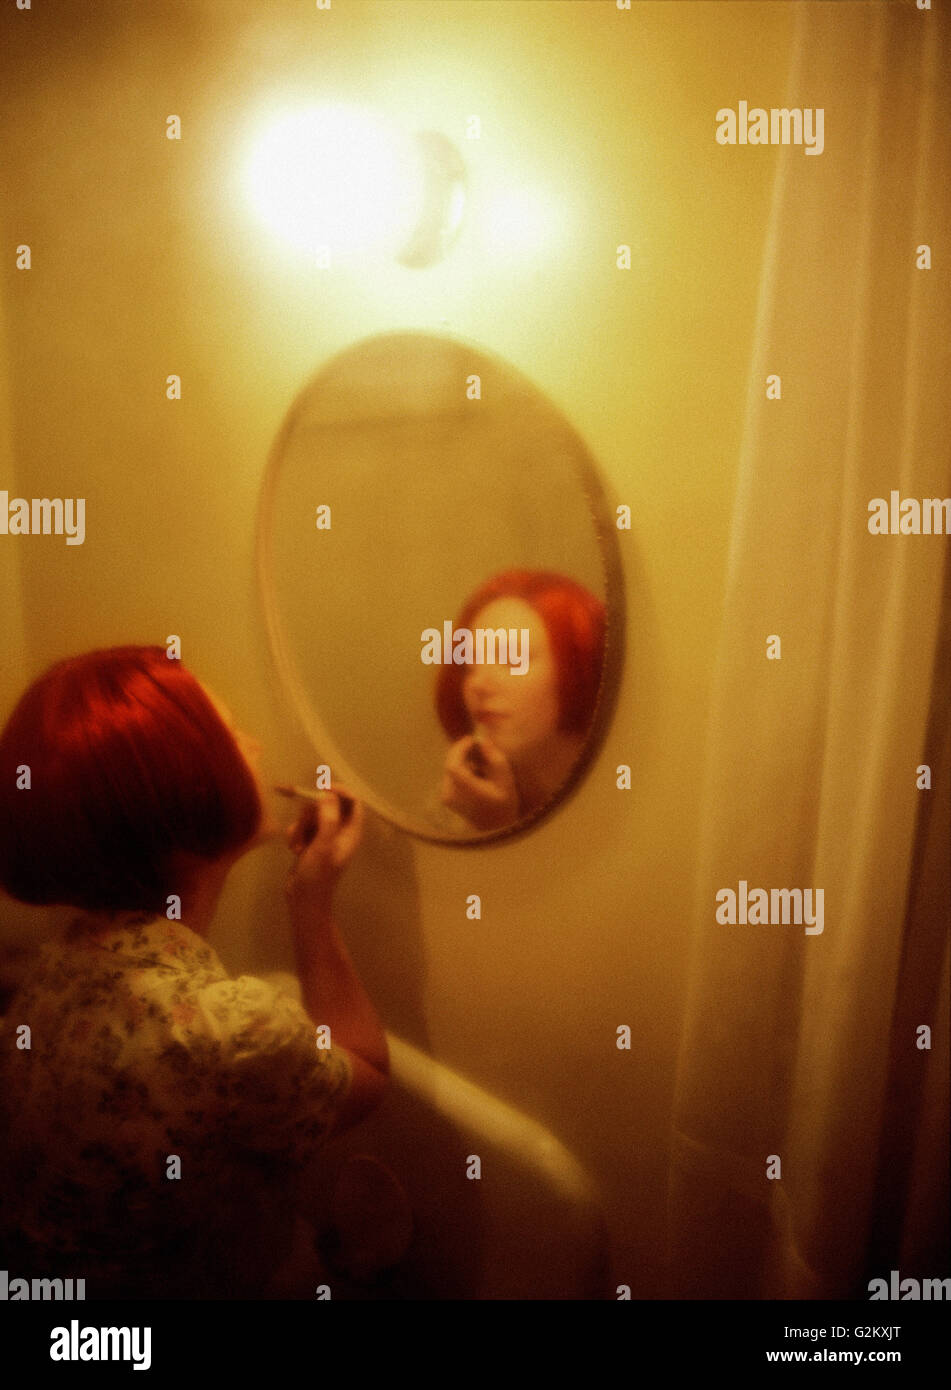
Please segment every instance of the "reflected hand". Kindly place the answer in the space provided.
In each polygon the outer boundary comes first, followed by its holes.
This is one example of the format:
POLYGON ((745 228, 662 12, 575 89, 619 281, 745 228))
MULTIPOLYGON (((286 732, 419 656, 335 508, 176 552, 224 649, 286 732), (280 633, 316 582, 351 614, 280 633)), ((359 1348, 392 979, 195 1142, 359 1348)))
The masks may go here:
POLYGON ((363 805, 341 787, 336 790, 353 801, 352 810, 348 820, 342 817, 340 797, 333 791, 322 793, 320 803, 305 803, 299 817, 286 832, 287 843, 297 859, 287 878, 285 890, 293 917, 300 913, 328 913, 337 880, 362 839, 363 819, 363 805))
POLYGON ((520 809, 518 792, 513 771, 505 755, 488 739, 469 735, 459 740, 450 747, 446 759, 441 796, 442 803, 464 817, 476 828, 482 830, 499 829, 513 824, 519 819, 520 809), (475 771, 474 762, 481 770, 475 771))

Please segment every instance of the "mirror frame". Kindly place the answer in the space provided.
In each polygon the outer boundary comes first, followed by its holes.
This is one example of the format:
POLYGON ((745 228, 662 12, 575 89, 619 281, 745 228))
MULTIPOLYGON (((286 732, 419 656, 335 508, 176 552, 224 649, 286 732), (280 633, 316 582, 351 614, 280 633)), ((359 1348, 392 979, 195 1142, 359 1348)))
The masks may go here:
POLYGON ((331 355, 293 398, 269 452, 258 505, 255 544, 258 585, 272 655, 284 693, 320 762, 331 766, 332 776, 392 826, 424 842, 459 849, 481 848, 524 836, 544 822, 573 796, 602 748, 616 707, 627 643, 625 586, 614 509, 610 506, 591 450, 557 404, 528 376, 493 351, 455 336, 415 330, 380 333, 360 339, 331 355), (395 346, 419 338, 451 344, 497 363, 548 404, 578 445, 577 467, 602 564, 606 613, 604 660, 594 715, 583 747, 567 778, 544 806, 506 827, 463 837, 444 835, 416 824, 356 774, 305 691, 284 634, 271 578, 271 517, 282 457, 305 404, 322 379, 363 347, 388 340, 395 346))

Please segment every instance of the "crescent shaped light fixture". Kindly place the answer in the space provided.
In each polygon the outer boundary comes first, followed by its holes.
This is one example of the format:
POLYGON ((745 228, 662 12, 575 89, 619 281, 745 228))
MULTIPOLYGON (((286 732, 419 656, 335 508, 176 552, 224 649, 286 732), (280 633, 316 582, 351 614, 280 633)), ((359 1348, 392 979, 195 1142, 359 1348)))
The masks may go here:
POLYGON ((458 237, 466 206, 466 168, 460 153, 449 138, 437 131, 424 131, 416 134, 414 142, 421 169, 422 200, 419 218, 411 236, 396 257, 401 264, 414 268, 427 268, 442 260, 458 237))

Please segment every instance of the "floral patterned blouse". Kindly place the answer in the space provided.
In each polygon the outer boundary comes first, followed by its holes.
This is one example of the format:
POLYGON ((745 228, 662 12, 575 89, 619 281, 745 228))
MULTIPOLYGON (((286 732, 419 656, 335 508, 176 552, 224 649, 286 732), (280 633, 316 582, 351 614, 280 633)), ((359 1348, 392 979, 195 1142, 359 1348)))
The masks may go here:
POLYGON ((214 950, 187 925, 162 918, 115 927, 87 917, 78 919, 62 938, 44 947, 9 1008, 0 1035, 0 1237, 12 1278, 15 1240, 25 1241, 37 1276, 87 1277, 87 1296, 129 1294, 159 1282, 174 1296, 249 1296, 255 1270, 279 1260, 293 1220, 289 1196, 294 1180, 326 1138, 351 1080, 347 1054, 317 1046, 316 1028, 298 1002, 259 978, 229 978, 214 950), (30 1047, 16 1045, 23 1024, 30 1028, 30 1047))

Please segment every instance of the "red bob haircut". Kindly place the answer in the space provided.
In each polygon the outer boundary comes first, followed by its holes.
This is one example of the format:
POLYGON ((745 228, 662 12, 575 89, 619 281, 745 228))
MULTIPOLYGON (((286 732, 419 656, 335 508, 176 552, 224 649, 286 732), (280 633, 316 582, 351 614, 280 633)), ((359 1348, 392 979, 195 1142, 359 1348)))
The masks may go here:
MULTIPOLYGON (((603 666, 605 629, 605 605, 580 584, 556 572, 510 569, 489 579, 468 599, 454 625, 458 628, 471 628, 479 611, 498 598, 518 598, 532 606, 544 621, 558 673, 559 727, 563 732, 583 734, 589 730, 597 702, 603 666)), ((437 679, 435 697, 437 715, 449 738, 455 740, 472 732, 472 724, 463 699, 463 682, 468 668, 462 665, 441 665, 437 679)))
POLYGON ((99 650, 57 663, 26 689, 0 737, 0 888, 25 903, 73 905, 88 910, 166 912, 168 894, 183 892, 181 854, 214 860, 249 843, 258 829, 262 811, 256 783, 232 735, 194 677, 160 647, 130 646, 99 650), (24 764, 29 768, 29 789, 17 783, 25 781, 24 764))

